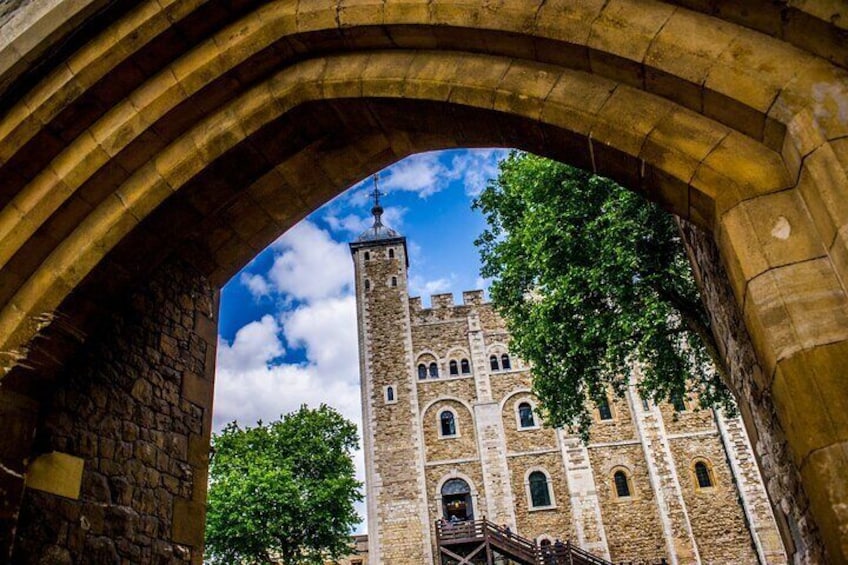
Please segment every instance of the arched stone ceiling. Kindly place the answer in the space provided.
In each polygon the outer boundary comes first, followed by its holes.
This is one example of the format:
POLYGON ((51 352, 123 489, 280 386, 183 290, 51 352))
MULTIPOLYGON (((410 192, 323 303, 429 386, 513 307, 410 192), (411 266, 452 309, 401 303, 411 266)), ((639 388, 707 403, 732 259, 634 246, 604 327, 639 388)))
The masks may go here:
MULTIPOLYGON (((81 335, 96 317, 97 301, 122 289, 168 254, 181 253, 220 284, 277 234, 366 173, 416 151, 462 145, 517 146, 608 174, 714 233, 765 369, 777 379, 794 356, 848 340, 846 164, 848 160, 848 89, 845 5, 833 2, 590 0, 316 0, 261 2, 44 0, 12 3, 0 32, 0 343, 4 373, 24 360, 27 366, 60 363, 61 353, 30 347, 33 337, 59 327, 81 335), (793 225, 792 238, 769 237, 776 214, 793 225)), ((835 409, 822 416, 822 442, 805 441, 802 430, 789 430, 799 467, 814 454, 823 462, 848 438, 848 421, 835 409)), ((827 525, 831 551, 842 551, 836 513, 827 492, 813 502, 827 525)), ((825 476, 827 466, 810 466, 812 476, 825 476)))

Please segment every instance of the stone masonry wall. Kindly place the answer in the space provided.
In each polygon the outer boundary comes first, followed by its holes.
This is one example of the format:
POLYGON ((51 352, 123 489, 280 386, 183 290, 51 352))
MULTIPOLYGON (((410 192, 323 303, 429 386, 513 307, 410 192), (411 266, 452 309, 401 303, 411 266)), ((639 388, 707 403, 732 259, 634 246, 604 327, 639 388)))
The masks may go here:
POLYGON ((21 564, 69 564, 201 563, 217 324, 217 290, 185 264, 166 264, 114 314, 87 342, 83 353, 68 366, 42 413, 48 415, 38 425, 35 446, 36 453, 61 452, 84 460, 80 498, 76 500, 31 489, 25 490, 13 562, 21 564))
POLYGON ((702 563, 707 564, 738 563, 758 563, 750 533, 746 525, 743 511, 730 469, 726 463, 726 454, 717 433, 692 437, 676 438, 669 441, 693 533, 696 539, 702 563), (694 463, 696 459, 707 461, 714 481, 713 486, 708 488, 699 488, 694 472, 694 463))
POLYGON ((729 367, 731 386, 737 398, 742 418, 755 452, 775 513, 775 517, 788 553, 795 563, 824 563, 822 542, 809 510, 809 502, 802 486, 799 473, 791 460, 785 435, 775 413, 773 403, 767 389, 762 386, 764 379, 717 248, 711 236, 690 223, 680 220, 678 222, 711 322, 720 352, 729 367))
POLYGON ((606 535, 612 560, 648 560, 663 557, 669 557, 657 509, 657 505, 648 475, 648 471, 641 445, 635 444, 606 447, 589 447, 589 453, 604 522, 606 526, 606 535), (624 467, 631 473, 632 497, 621 499, 616 497, 612 478, 614 470, 619 467, 624 467))

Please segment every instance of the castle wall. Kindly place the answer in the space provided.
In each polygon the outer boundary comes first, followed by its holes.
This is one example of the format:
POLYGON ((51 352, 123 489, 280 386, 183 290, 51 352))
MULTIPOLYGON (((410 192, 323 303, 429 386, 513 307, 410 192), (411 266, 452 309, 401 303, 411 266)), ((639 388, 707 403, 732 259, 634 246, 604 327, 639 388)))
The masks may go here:
POLYGON ((36 461, 30 468, 19 524, 13 563, 202 563, 205 508, 217 324, 218 294, 205 278, 183 263, 167 263, 120 306, 116 305, 108 321, 88 338, 85 353, 66 366, 51 397, 46 400, 46 416, 39 422, 35 439, 36 461), (82 474, 76 488, 67 489, 76 469, 82 474))
MULTIPOLYGON (((415 385, 420 435, 423 439, 426 492, 426 535, 434 540, 434 521, 442 515, 440 485, 449 477, 462 477, 472 486, 475 516, 506 524, 522 536, 570 539, 589 551, 614 561, 667 558, 670 563, 758 563, 785 563, 785 557, 775 545, 776 529, 763 510, 765 495, 757 492, 752 457, 737 434, 731 442, 735 454, 726 455, 725 441, 710 411, 693 410, 697 399, 689 399, 686 410, 677 414, 669 403, 643 402, 632 383, 623 397, 607 394, 613 418, 602 421, 597 407, 592 405, 594 421, 588 446, 559 430, 544 427, 539 414, 534 413, 535 426, 521 429, 516 408, 524 401, 536 406, 530 370, 512 354, 510 369, 492 369, 489 357, 509 354, 509 338, 503 321, 478 292, 463 294, 463 304, 454 304, 452 295, 433 295, 430 308, 423 308, 419 298, 409 298, 408 317, 412 356, 406 373, 415 385), (532 508, 529 497, 528 474, 538 470, 546 473, 553 502, 550 507, 532 508), (706 489, 697 489, 692 464, 698 458, 711 462, 716 486, 706 489), (448 408, 456 415, 458 437, 441 437, 438 414, 448 408), (615 471, 626 469, 631 496, 618 497, 613 480, 615 471), (450 375, 450 361, 470 360, 471 374, 450 375), (734 486, 741 474, 748 479, 747 488, 742 494, 734 486), (416 368, 422 362, 428 369, 427 379, 419 379, 416 368), (429 376, 429 364, 438 363, 439 378, 429 376), (751 536, 747 524, 766 539, 751 536)), ((391 444, 399 449, 413 437, 408 430, 392 434, 391 444)), ((400 417, 393 407, 391 419, 400 417)))

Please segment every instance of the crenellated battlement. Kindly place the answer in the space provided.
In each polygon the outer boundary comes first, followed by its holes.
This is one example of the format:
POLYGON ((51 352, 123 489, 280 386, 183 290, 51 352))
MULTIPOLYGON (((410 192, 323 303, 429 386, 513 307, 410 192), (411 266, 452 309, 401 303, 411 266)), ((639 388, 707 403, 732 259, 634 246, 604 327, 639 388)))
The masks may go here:
MULTIPOLYGON (((430 307, 425 308, 421 297, 409 297, 409 304, 410 314, 413 324, 429 323, 467 317, 471 310, 481 308, 481 315, 488 320, 493 313, 490 303, 485 298, 483 290, 462 291, 462 300, 460 304, 456 303, 453 293, 438 293, 430 296, 430 307)), ((499 320, 496 325, 500 325, 499 320)))

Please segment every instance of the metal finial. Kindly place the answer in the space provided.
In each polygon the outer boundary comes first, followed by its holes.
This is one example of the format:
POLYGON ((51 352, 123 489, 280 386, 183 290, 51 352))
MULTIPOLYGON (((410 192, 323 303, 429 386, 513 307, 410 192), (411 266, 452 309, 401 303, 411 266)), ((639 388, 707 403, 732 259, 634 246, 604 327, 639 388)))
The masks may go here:
POLYGON ((374 199, 374 207, 380 207, 380 196, 384 196, 386 194, 379 190, 378 186, 379 174, 374 174, 373 177, 374 189, 371 195, 374 199))

